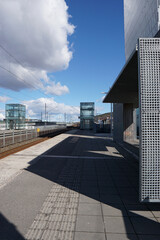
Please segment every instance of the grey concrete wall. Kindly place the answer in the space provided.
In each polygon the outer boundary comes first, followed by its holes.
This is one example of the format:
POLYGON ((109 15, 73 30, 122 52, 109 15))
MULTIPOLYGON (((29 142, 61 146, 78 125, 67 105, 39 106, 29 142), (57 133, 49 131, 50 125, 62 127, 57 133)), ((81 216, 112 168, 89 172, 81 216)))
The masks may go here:
POLYGON ((124 131, 123 135, 124 141, 128 141, 135 140, 136 134, 136 116, 135 118, 136 111, 133 104, 124 104, 123 107, 123 123, 124 131))
POLYGON ((123 104, 119 103, 114 103, 113 106, 113 137, 114 141, 118 142, 122 142, 123 140, 123 104))
POLYGON ((113 129, 114 127, 113 133, 113 137, 114 141, 118 142, 127 141, 131 141, 136 139, 136 109, 134 105, 135 104, 125 104, 115 103, 113 106, 113 129))

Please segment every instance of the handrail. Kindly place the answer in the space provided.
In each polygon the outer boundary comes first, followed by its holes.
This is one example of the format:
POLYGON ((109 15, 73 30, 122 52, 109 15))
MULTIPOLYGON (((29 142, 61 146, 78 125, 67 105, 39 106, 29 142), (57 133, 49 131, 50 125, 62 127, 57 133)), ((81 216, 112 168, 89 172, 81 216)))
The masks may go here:
POLYGON ((41 136, 52 133, 59 130, 63 130, 67 128, 66 127, 65 125, 61 125, 59 126, 56 125, 52 126, 43 126, 38 127, 35 129, 30 129, 12 130, 7 130, 0 132, 0 148, 8 146, 12 144, 18 143, 24 141, 35 138, 39 136, 41 136))

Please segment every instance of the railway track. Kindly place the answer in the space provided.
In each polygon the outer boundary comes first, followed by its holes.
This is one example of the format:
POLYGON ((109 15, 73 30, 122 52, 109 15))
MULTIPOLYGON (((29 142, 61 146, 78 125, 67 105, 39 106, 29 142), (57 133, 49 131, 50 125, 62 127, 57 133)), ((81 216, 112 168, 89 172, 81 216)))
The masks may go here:
POLYGON ((51 133, 45 136, 32 139, 31 139, 27 141, 22 142, 15 144, 8 146, 10 147, 3 148, 3 152, 1 149, 0 155, 0 159, 2 159, 10 155, 25 149, 29 147, 33 146, 44 141, 48 140, 48 139, 58 135, 67 131, 67 129, 62 129, 64 130, 60 130, 56 132, 51 133))

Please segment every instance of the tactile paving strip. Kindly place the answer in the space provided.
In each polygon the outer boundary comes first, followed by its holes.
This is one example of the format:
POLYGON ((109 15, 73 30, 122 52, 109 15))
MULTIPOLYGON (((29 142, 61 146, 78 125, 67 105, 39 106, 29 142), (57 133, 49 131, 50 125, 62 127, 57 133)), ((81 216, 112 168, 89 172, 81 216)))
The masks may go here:
POLYGON ((30 240, 51 240, 55 239, 60 240, 69 240, 73 239, 74 235, 74 231, 76 222, 77 211, 78 207, 79 195, 78 191, 80 183, 81 171, 80 163, 77 164, 76 159, 75 162, 68 160, 67 164, 62 171, 58 179, 58 183, 54 183, 53 186, 45 200, 39 212, 31 226, 26 234, 25 239, 30 240), (74 191, 76 188, 76 192, 74 191))

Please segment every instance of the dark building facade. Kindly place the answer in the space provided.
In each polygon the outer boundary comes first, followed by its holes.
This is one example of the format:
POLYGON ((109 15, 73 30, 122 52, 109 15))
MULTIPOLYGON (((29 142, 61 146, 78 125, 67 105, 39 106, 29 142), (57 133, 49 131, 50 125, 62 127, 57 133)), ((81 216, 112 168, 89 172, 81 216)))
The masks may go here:
POLYGON ((114 116, 114 140, 118 142, 129 141, 135 141, 137 131, 136 116, 137 108, 139 108, 139 123, 140 145, 140 201, 149 202, 160 202, 160 103, 160 96, 159 92, 160 88, 159 74, 160 70, 160 37, 160 21, 160 0, 124 0, 124 21, 125 43, 125 47, 126 63, 109 92, 106 96, 103 102, 110 102, 114 103, 114 108, 113 112, 114 116))

